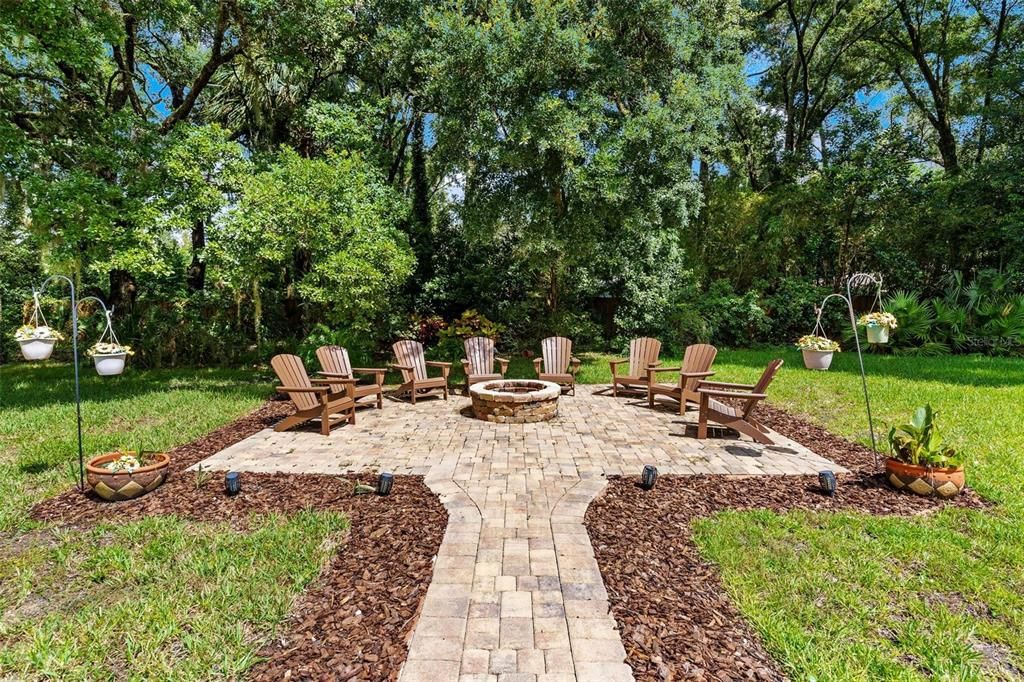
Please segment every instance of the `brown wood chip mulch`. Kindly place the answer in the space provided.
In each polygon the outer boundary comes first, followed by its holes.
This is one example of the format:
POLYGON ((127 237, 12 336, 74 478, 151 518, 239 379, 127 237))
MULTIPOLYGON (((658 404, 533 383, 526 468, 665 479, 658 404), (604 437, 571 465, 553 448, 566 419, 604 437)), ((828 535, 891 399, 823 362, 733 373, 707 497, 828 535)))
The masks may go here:
POLYGON ((770 427, 854 472, 840 477, 837 495, 830 498, 819 493, 817 477, 781 477, 661 476, 652 491, 640 490, 637 477, 612 477, 604 494, 589 507, 585 521, 622 635, 629 662, 638 681, 646 682, 688 679, 731 680, 780 680, 785 678, 757 635, 728 597, 715 567, 702 559, 692 539, 691 523, 721 510, 758 508, 785 511, 795 509, 853 511, 884 515, 930 514, 949 504, 978 508, 986 504, 969 489, 955 501, 946 503, 892 490, 874 470, 871 449, 854 444, 783 410, 765 405, 759 407, 759 416, 770 427))
POLYGON ((196 475, 183 469, 271 424, 292 410, 287 402, 269 401, 257 410, 197 440, 171 451, 172 472, 163 486, 136 500, 114 504, 71 490, 38 504, 32 511, 33 518, 79 527, 103 522, 132 520, 147 516, 172 514, 200 521, 225 521, 244 532, 249 514, 265 512, 288 513, 306 509, 331 510, 345 513, 352 522, 348 536, 318 578, 298 598, 277 637, 257 652, 263 660, 248 673, 252 680, 394 680, 407 655, 407 641, 432 574, 433 566, 447 523, 447 511, 419 477, 397 475, 391 496, 353 495, 355 483, 375 484, 374 476, 339 476, 242 473, 242 493, 232 498, 223 493, 223 472, 213 472, 204 486, 198 487, 196 475))

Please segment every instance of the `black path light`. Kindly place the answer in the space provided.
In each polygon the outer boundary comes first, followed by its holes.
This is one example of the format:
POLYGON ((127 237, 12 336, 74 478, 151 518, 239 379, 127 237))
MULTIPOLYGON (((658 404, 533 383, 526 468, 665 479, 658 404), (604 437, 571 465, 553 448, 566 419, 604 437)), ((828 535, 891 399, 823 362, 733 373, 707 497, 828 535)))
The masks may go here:
POLYGON ((225 491, 227 495, 232 496, 237 495, 241 489, 241 482, 240 473, 235 471, 229 471, 225 476, 225 491))
POLYGON ((837 479, 833 471, 829 470, 826 470, 819 472, 818 477, 820 487, 823 492, 830 497, 834 496, 837 488, 837 479))
POLYGON ((389 494, 393 488, 394 478, 393 474, 389 472, 382 472, 379 476, 377 484, 377 493, 380 495, 385 496, 389 494))
POLYGON ((649 490, 653 488, 656 482, 658 474, 658 471, 656 467, 652 465, 645 465, 642 472, 641 479, 641 487, 645 490, 649 490))

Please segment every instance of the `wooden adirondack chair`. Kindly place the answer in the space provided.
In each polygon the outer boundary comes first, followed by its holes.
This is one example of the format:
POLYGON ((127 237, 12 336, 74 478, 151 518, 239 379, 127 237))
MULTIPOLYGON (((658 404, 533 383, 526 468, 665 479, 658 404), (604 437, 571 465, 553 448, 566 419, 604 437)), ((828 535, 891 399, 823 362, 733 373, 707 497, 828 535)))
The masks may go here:
POLYGON ((345 421, 355 425, 355 399, 353 393, 354 379, 310 379, 299 356, 282 354, 272 357, 271 365, 282 385, 277 387, 277 391, 288 395, 295 406, 297 412, 275 424, 274 430, 280 432, 317 418, 321 419, 321 434, 327 436, 334 424, 345 421), (331 416, 346 413, 347 417, 331 422, 331 416), (332 392, 331 385, 343 385, 344 391, 332 392))
POLYGON ((698 439, 707 439, 707 421, 712 421, 749 436, 758 443, 772 446, 773 442, 767 435, 768 429, 753 418, 751 414, 755 406, 766 397, 766 390, 783 364, 782 358, 770 361, 757 383, 753 385, 715 382, 702 382, 697 390, 700 395, 700 407, 698 427, 698 439))
POLYGON ((641 389, 647 386, 651 376, 647 371, 661 363, 658 359, 662 343, 658 339, 646 337, 634 338, 630 343, 630 351, 628 360, 624 359, 610 361, 612 376, 612 388, 613 396, 617 396, 617 389, 619 385, 632 390, 641 389), (629 362, 629 370, 627 375, 618 375, 618 365, 629 362))
POLYGON ((653 408, 655 395, 663 395, 679 402, 679 415, 685 414, 688 400, 698 406, 701 398, 696 389, 701 381, 714 374, 710 369, 718 350, 710 344, 694 344, 686 348, 681 367, 656 367, 647 369, 648 378, 647 385, 649 406, 653 408), (656 383, 656 374, 660 372, 679 372, 680 376, 677 384, 656 383))
POLYGON ((403 379, 403 383, 396 391, 396 395, 409 394, 412 404, 416 403, 417 395, 421 396, 434 390, 443 389, 444 400, 448 400, 448 377, 452 363, 431 361, 426 361, 423 345, 419 342, 414 340, 402 340, 393 344, 393 349, 397 362, 389 366, 400 369, 403 379), (441 368, 442 377, 429 377, 427 373, 427 367, 441 368))
POLYGON ((466 377, 466 383, 465 388, 468 395, 470 385, 480 382, 503 379, 508 369, 509 359, 495 357, 495 345, 493 339, 485 337, 473 337, 464 340, 464 350, 467 357, 461 361, 466 377), (495 360, 499 365, 499 373, 494 373, 495 360))
MULTIPOLYGON (((373 383, 365 384, 355 384, 353 388, 354 397, 357 402, 362 398, 368 396, 376 398, 376 405, 378 409, 382 408, 383 385, 386 368, 352 368, 347 350, 339 346, 322 346, 317 349, 316 354, 322 370, 318 375, 328 378, 355 379, 354 374, 373 375, 373 383)), ((333 383, 329 385, 333 391, 342 391, 345 385, 341 383, 333 383)))
POLYGON ((548 337, 541 342, 542 358, 534 358, 534 368, 539 380, 557 383, 564 388, 568 387, 574 396, 575 390, 575 377, 582 362, 572 355, 572 341, 564 337, 548 337))

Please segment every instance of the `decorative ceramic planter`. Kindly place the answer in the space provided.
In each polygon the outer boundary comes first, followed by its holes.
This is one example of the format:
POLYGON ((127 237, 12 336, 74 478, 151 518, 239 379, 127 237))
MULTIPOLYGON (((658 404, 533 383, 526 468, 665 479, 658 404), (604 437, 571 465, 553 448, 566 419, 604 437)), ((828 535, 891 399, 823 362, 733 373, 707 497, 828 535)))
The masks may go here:
POLYGON ((870 344, 887 344, 889 339, 889 328, 885 326, 869 326, 866 327, 867 339, 870 344))
POLYGON ((833 358, 834 351, 826 351, 802 350, 802 353, 805 366, 807 369, 824 371, 829 369, 833 358))
POLYGON ((120 452, 112 452, 90 459, 86 466, 86 474, 87 482, 98 495, 107 501, 121 501, 136 498, 157 488, 163 483, 167 476, 170 457, 164 453, 146 453, 156 461, 150 464, 131 471, 113 471, 103 468, 103 465, 117 459, 124 454, 120 452))
POLYGON ((94 364, 97 372, 100 376, 106 376, 119 375, 124 371, 127 355, 127 353, 115 353, 113 354, 97 354, 93 355, 94 364))
POLYGON ((21 352, 26 360, 45 360, 49 358, 56 343, 56 339, 31 339, 18 341, 21 347, 21 352))
POLYGON ((891 485, 898 489, 906 489, 922 496, 936 496, 946 499, 954 497, 960 493, 965 484, 965 474, 964 467, 931 468, 919 465, 911 465, 892 458, 887 458, 885 464, 886 476, 891 485))

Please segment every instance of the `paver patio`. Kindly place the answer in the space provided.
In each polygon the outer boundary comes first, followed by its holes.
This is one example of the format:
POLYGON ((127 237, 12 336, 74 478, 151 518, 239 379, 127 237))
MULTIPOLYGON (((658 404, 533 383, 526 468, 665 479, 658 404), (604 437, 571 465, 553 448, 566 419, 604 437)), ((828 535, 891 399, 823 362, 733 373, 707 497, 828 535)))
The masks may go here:
POLYGON ((449 510, 449 523, 400 679, 404 682, 454 680, 461 682, 559 682, 572 680, 602 682, 633 680, 583 520, 588 505, 603 490, 606 475, 638 475, 644 464, 655 464, 661 473, 747 475, 811 475, 825 468, 846 471, 798 444, 773 433, 774 447, 723 436, 702 441, 695 440, 695 412, 681 418, 674 409, 648 409, 645 401, 594 394, 602 387, 580 386, 575 396, 562 396, 556 420, 530 424, 495 424, 471 418, 468 398, 424 400, 414 406, 387 401, 383 410, 360 410, 356 426, 337 427, 328 438, 314 430, 277 433, 266 429, 203 461, 203 468, 245 471, 334 474, 384 470, 423 476, 449 510))

